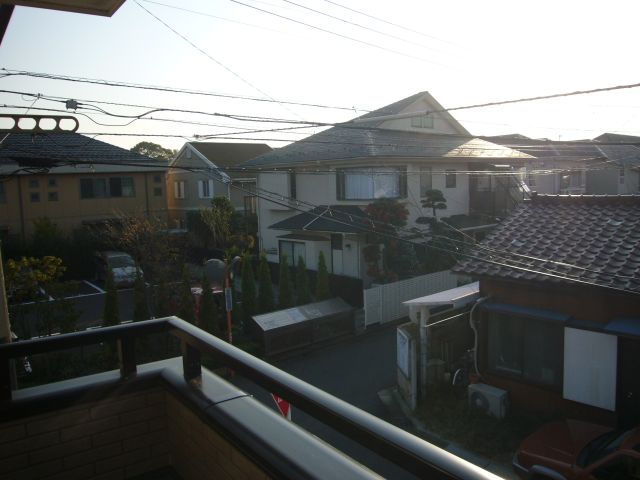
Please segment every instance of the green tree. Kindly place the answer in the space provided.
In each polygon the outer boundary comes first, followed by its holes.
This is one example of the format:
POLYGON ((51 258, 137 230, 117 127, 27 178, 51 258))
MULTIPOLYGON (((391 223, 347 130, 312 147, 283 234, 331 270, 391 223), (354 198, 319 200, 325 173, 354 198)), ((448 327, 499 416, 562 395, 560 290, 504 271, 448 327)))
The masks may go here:
POLYGON ((296 274, 296 289, 297 305, 303 305, 311 302, 309 286, 308 276, 305 262, 302 256, 299 256, 297 265, 296 274))
POLYGON ((68 242, 67 237, 63 234, 58 225, 47 217, 41 217, 33 220, 33 224, 34 230, 31 239, 31 251, 37 256, 52 256, 63 257, 65 246, 68 242))
POLYGON ((161 318, 174 315, 174 313, 172 306, 172 296, 169 290, 167 283, 164 278, 160 278, 157 285, 154 287, 155 305, 155 318, 161 318))
POLYGON ((173 159, 177 150, 165 148, 158 144, 151 142, 144 141, 140 142, 130 149, 131 151, 154 159, 167 161, 173 159))
POLYGON ((133 318, 134 322, 148 320, 150 317, 147 303, 145 282, 138 268, 136 274, 136 278, 134 284, 134 289, 133 293, 134 299, 134 307, 133 318))
POLYGON ((196 319, 195 316, 195 306, 192 292, 191 291, 191 280, 187 269, 183 266, 181 284, 179 288, 178 309, 178 315, 181 319, 193 324, 195 324, 196 319))
POLYGON ((220 336, 219 319, 218 310, 211 287, 211 285, 206 275, 203 275, 202 280, 202 295, 200 300, 199 319, 199 326, 204 330, 216 336, 220 336))
POLYGON ((432 209, 432 214, 434 219, 437 219, 437 210, 443 210, 447 208, 446 199, 441 191, 437 189, 430 189, 425 192, 425 197, 422 201, 422 207, 432 209))
POLYGON ((265 313, 273 311, 275 307, 274 294, 270 271, 267 261, 266 255, 262 254, 260 258, 258 277, 258 313, 265 313))
POLYGON ((329 288, 329 278, 326 264, 323 252, 319 252, 318 267, 316 285, 316 300, 319 301, 327 299, 331 297, 331 294, 329 288))
POLYGON ((106 293, 103 314, 103 326, 109 326, 118 325, 120 322, 118 302, 117 291, 111 269, 107 269, 106 275, 105 288, 106 293))
POLYGON ((22 257, 18 260, 10 259, 6 262, 4 269, 7 295, 10 301, 14 303, 35 299, 40 293, 40 288, 45 288, 59 279, 66 269, 60 258, 51 256, 45 256, 40 258, 32 257, 22 257))
POLYGON ((279 275, 279 308, 282 309, 290 308, 293 304, 293 295, 289 268, 288 257, 285 253, 280 254, 279 275))
POLYGON ((254 273, 251 264, 251 259, 250 255, 246 254, 242 257, 241 283, 242 307, 242 323, 244 333, 248 335, 250 331, 252 316, 256 314, 257 307, 256 302, 256 287, 254 273))

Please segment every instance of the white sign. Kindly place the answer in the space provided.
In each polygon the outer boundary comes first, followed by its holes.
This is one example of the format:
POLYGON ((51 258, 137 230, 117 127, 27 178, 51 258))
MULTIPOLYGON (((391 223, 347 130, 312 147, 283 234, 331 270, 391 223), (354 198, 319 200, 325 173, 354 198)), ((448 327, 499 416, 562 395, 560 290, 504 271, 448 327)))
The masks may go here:
POLYGON ((397 366, 408 379, 410 376, 410 339, 404 331, 397 329, 397 366))

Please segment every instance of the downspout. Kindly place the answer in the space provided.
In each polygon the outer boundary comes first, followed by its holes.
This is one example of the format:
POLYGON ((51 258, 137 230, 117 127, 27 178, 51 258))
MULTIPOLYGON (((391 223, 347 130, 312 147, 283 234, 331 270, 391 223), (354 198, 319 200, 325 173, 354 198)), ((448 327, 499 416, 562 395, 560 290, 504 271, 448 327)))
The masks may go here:
POLYGON ((482 377, 479 371, 478 364, 478 354, 477 356, 478 348, 478 332, 475 324, 473 319, 473 315, 476 308, 482 303, 490 298, 487 296, 478 298, 472 307, 470 311, 469 318, 469 324, 471 328, 474 333, 474 343, 473 352, 474 368, 476 375, 480 378, 482 377))

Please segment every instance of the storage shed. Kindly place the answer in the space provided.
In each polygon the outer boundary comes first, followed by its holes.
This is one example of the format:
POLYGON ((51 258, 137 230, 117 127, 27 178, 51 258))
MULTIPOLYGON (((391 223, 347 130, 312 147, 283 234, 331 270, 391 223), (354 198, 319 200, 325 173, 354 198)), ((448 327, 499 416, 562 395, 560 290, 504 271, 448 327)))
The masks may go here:
POLYGON ((318 343, 340 336, 354 333, 354 309, 346 302, 340 298, 326 300, 260 315, 253 316, 255 332, 263 344, 265 355, 269 356, 318 343))

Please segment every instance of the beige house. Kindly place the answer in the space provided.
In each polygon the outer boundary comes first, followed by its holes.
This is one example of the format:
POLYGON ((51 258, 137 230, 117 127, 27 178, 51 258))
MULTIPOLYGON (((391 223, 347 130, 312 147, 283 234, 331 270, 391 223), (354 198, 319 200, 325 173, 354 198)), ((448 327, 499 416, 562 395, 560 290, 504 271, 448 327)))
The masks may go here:
POLYGON ((9 235, 27 239, 33 231, 33 220, 47 216, 64 231, 68 232, 83 225, 100 223, 122 214, 166 217, 166 189, 165 184, 166 164, 119 147, 74 133, 35 135, 25 134, 10 134, 4 141, 0 150, 0 235, 5 236, 9 235))
POLYGON ((236 172, 233 168, 245 161, 271 151, 270 147, 264 144, 246 143, 186 142, 169 165, 170 169, 167 176, 168 206, 170 225, 174 228, 186 228, 186 221, 187 212, 210 207, 212 199, 216 197, 228 197, 237 211, 255 214, 257 210, 256 198, 253 193, 256 181, 255 173, 236 172), (230 181, 237 182, 238 189, 230 185, 230 181))
POLYGON ((316 270, 319 253, 323 251, 330 273, 369 281, 363 255, 370 223, 363 219, 363 209, 376 199, 387 198, 399 199, 409 210, 408 227, 414 227, 418 218, 431 216, 431 209, 421 207, 421 200, 430 189, 439 189, 445 195, 447 208, 438 212, 439 217, 465 216, 473 212, 474 191, 479 189, 477 179, 465 173, 469 170, 485 170, 498 163, 519 167, 532 158, 527 154, 474 137, 427 92, 421 92, 358 118, 348 125, 334 127, 246 162, 243 166, 262 169, 258 176, 258 188, 278 194, 274 201, 261 195, 258 202, 260 248, 266 252, 268 261, 277 263, 282 252, 292 261, 301 255, 309 269, 316 270))

